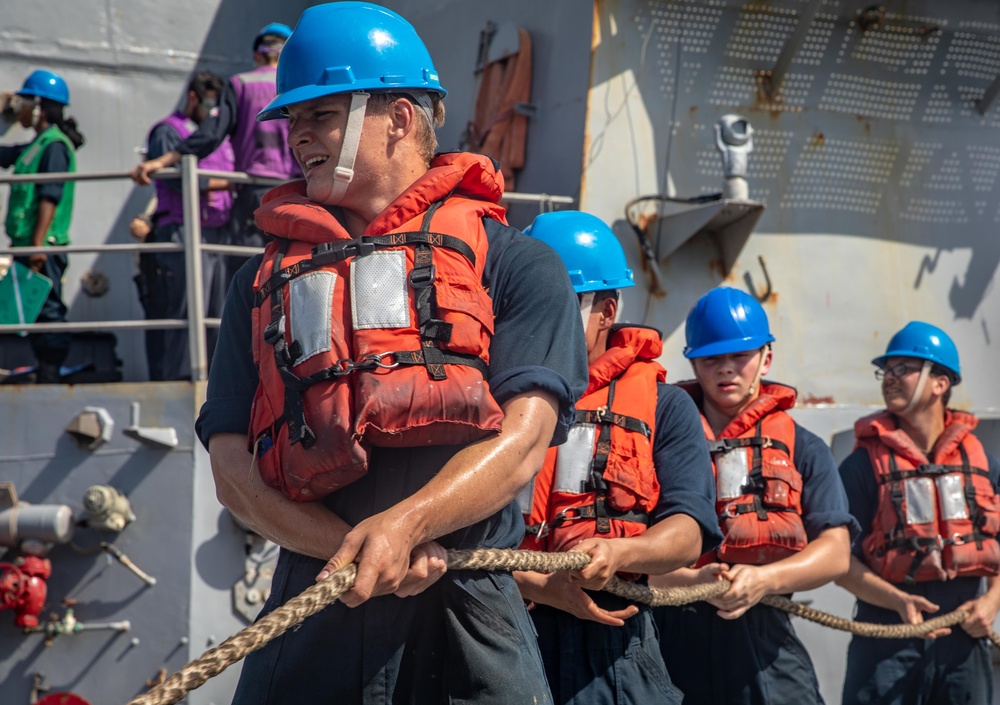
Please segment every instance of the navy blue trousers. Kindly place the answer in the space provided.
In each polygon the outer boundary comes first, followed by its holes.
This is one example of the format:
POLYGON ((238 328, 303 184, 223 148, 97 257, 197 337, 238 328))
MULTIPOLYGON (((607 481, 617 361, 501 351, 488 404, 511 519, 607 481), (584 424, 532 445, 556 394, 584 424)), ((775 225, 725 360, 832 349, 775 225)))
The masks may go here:
MULTIPOLYGON (((951 635, 933 640, 917 639, 885 639, 853 637, 849 647, 842 703, 846 705, 988 705, 992 702, 992 671, 989 649, 984 639, 973 639, 959 627, 954 627, 951 635)), ((884 611, 859 601, 856 619, 860 621, 885 623, 884 611)), ((891 623, 899 623, 893 612, 891 623)))
MULTIPOLYGON (((539 604, 530 613, 536 626, 542 657, 555 702, 559 705, 680 705, 682 693, 672 684, 662 659, 651 607, 641 606, 638 614, 626 621, 623 627, 615 627, 581 619, 560 610, 539 604)), ((610 610, 622 609, 630 603, 613 595, 591 593, 598 605, 610 610)))
MULTIPOLYGON (((426 591, 414 597, 381 596, 352 609, 338 602, 246 657, 234 701, 234 705, 429 705, 466 703, 480 705, 534 704, 552 705, 533 625, 512 577, 505 573, 451 571, 426 591)), ((388 508, 426 483, 458 448, 432 448, 372 449, 368 474, 324 499, 324 504, 350 524, 388 508)), ((498 514, 440 539, 445 548, 515 547, 523 536, 523 522, 515 501, 498 514)), ((264 614, 311 586, 325 562, 282 550, 264 614)))
POLYGON ((716 615, 717 609, 705 601, 681 607, 663 607, 655 610, 664 660, 673 682, 684 694, 683 704, 689 705, 819 705, 823 703, 814 669, 806 649, 796 635, 787 614, 767 606, 757 605, 737 620, 724 620, 716 615))
MULTIPOLYGON (((55 383, 59 381, 58 367, 67 359, 71 342, 71 333, 33 333, 28 336, 29 343, 39 365, 38 382, 55 383)), ((62 298, 63 277, 68 265, 68 257, 64 254, 56 254, 57 250, 53 247, 52 251, 46 252, 47 257, 40 273, 52 280, 52 287, 41 308, 36 323, 66 322, 67 307, 62 298)), ((29 266, 29 257, 16 257, 16 261, 25 266, 29 266)))
MULTIPOLYGON (((187 319, 187 302, 185 253, 154 253, 140 256, 140 276, 145 279, 139 287, 147 319, 187 319)), ((155 381, 191 379, 190 357, 188 347, 188 331, 184 329, 146 330, 145 340, 149 379, 155 381)), ((206 317, 221 317, 227 293, 224 266, 224 256, 216 253, 204 253, 202 259, 202 281, 206 317)), ((184 227, 180 223, 155 228, 150 242, 184 243, 184 227)), ((202 228, 202 243, 222 244, 224 233, 222 228, 202 228)), ((217 338, 217 328, 206 328, 207 360, 211 360, 217 338)))

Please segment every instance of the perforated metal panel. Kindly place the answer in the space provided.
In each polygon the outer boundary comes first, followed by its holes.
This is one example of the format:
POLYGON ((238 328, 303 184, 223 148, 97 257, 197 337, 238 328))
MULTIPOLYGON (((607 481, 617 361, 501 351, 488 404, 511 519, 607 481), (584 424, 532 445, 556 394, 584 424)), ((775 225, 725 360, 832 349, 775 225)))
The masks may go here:
POLYGON ((892 201, 906 221, 967 224, 971 215, 992 210, 965 198, 946 198, 946 193, 991 192, 1000 164, 991 134, 982 133, 979 144, 948 149, 941 140, 899 139, 900 127, 951 125, 962 119, 984 129, 1000 126, 1000 110, 980 115, 975 106, 989 83, 1000 74, 1000 24, 973 17, 978 14, 968 2, 960 9, 927 3, 911 6, 901 2, 869 7, 839 0, 824 0, 804 30, 798 24, 811 5, 807 0, 780 0, 773 2, 710 2, 646 0, 632 15, 636 34, 643 39, 639 67, 655 62, 656 72, 646 70, 638 83, 648 110, 671 128, 666 152, 679 196, 719 191, 722 173, 712 134, 714 118, 728 111, 749 116, 755 129, 754 150, 749 159, 751 197, 769 202, 763 228, 778 208, 792 212, 829 207, 870 217, 887 206, 876 185, 892 183, 911 190, 892 201), (798 47, 773 95, 762 89, 761 76, 774 68, 791 41, 798 47), (696 170, 686 170, 683 165, 694 162, 696 170), (648 90, 655 87, 658 100, 648 90))

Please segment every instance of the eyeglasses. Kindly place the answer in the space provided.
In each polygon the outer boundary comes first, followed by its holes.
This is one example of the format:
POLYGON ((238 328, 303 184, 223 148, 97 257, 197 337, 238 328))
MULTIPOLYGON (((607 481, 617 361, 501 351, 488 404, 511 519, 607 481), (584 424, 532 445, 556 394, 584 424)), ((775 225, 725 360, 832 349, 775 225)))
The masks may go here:
POLYGON ((891 376, 898 379, 915 372, 919 372, 922 368, 921 366, 908 365, 904 363, 900 363, 891 367, 882 368, 874 370, 874 375, 877 380, 881 381, 887 376, 891 376))

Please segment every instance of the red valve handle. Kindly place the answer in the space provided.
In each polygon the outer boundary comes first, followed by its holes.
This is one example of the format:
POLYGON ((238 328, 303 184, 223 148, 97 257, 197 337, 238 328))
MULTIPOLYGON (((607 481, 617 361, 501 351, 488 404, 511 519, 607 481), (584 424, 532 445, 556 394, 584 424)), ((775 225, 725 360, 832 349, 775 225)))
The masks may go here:
POLYGON ((28 585, 28 578, 20 568, 12 563, 0 562, 0 610, 13 607, 18 604, 22 597, 23 597, 28 585), (11 578, 14 582, 12 586, 8 584, 7 572, 11 574, 11 578))

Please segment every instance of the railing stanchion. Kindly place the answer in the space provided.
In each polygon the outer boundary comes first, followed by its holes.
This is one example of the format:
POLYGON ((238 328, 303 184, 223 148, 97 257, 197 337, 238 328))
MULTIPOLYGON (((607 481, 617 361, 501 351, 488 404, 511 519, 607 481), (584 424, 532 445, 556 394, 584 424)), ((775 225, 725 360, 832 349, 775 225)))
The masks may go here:
POLYGON ((184 233, 187 280, 186 284, 189 349, 192 381, 204 381, 207 377, 207 355, 202 270, 199 175, 196 156, 190 154, 182 156, 181 173, 184 219, 184 233))

